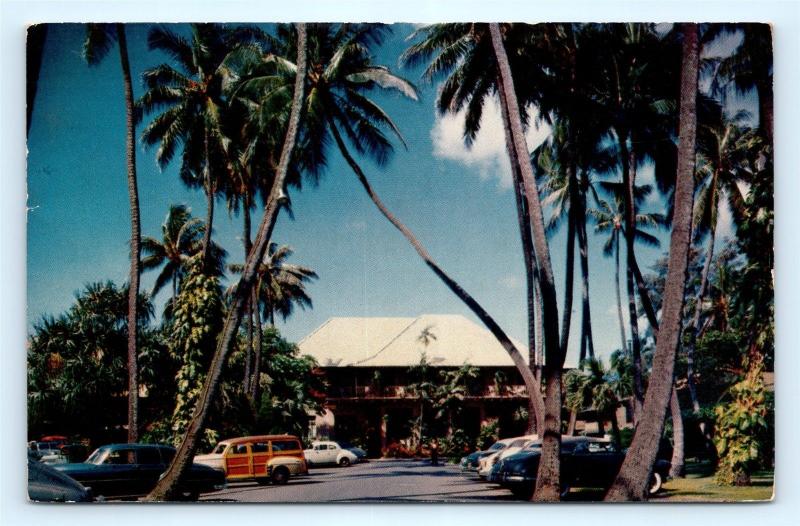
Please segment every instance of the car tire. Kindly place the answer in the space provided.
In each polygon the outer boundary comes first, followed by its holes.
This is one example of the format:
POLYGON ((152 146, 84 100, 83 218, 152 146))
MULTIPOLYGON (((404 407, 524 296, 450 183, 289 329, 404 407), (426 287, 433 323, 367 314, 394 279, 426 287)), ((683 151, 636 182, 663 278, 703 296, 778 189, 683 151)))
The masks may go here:
POLYGON ((272 471, 271 479, 272 483, 276 485, 283 485, 288 483, 289 477, 289 472, 287 468, 281 466, 272 471))
POLYGON ((256 482, 261 485, 266 485, 270 483, 272 479, 268 478, 258 478, 257 477, 256 482))
POLYGON ((192 502, 196 502, 199 498, 199 492, 195 490, 189 490, 181 492, 180 497, 180 501, 192 502))
POLYGON ((663 483, 663 478, 658 472, 654 472, 651 476, 648 486, 648 492, 651 496, 657 493, 662 489, 663 483))
POLYGON ((339 465, 342 467, 349 467, 351 464, 351 462, 349 458, 347 457, 342 457, 339 462, 339 465))

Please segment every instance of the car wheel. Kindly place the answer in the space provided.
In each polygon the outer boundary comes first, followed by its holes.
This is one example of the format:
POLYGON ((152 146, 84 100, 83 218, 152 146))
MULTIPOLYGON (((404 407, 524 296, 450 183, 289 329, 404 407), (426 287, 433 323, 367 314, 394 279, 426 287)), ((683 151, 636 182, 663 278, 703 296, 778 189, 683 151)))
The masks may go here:
POLYGON ((289 479, 289 471, 284 467, 277 467, 273 472, 271 478, 273 484, 278 485, 282 485, 287 483, 289 479))
POLYGON ((349 458, 347 457, 342 457, 339 462, 339 465, 342 467, 346 467, 350 466, 351 462, 349 458))
POLYGON ((651 477, 648 487, 648 491, 650 495, 658 493, 661 489, 663 485, 663 481, 662 477, 658 472, 654 472, 651 477))
POLYGON ((256 482, 261 485, 266 485, 270 483, 272 479, 268 478, 258 478, 257 477, 256 482))
POLYGON ((186 502, 193 502, 199 500, 199 492, 196 490, 183 490, 178 493, 178 500, 186 502))

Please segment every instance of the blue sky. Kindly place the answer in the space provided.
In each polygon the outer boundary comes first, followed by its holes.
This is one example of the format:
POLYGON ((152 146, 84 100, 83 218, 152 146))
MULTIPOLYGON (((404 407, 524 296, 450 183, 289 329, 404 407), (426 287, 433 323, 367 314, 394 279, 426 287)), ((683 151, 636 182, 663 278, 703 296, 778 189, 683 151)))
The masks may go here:
MULTIPOLYGON (((43 315, 61 313, 73 302, 75 292, 89 282, 110 279, 119 284, 126 279, 128 268, 129 213, 125 169, 123 92, 117 49, 113 49, 100 67, 88 68, 80 55, 84 27, 65 24, 50 27, 29 140, 28 175, 28 329, 43 315)), ((413 27, 402 24, 376 53, 376 59, 418 85, 421 100, 414 102, 394 93, 376 94, 374 98, 396 122, 409 147, 400 146, 385 168, 361 159, 364 170, 388 207, 416 233, 440 265, 474 295, 512 336, 526 342, 526 312, 523 261, 501 123, 493 102, 488 105, 481 132, 471 151, 462 144, 459 116, 438 116, 433 106, 437 87, 420 82, 421 69, 399 69, 397 60, 413 27)), ((429 271, 403 237, 380 215, 338 153, 331 151, 328 169, 318 185, 291 192, 294 220, 281 214, 272 239, 296 249, 292 261, 313 268, 321 278, 308 287, 315 308, 298 312, 280 328, 288 338, 297 341, 332 316, 414 316, 425 313, 459 313, 474 319, 469 310, 429 271)), ((157 237, 170 203, 187 203, 197 216, 205 217, 204 194, 186 189, 178 180, 176 163, 161 171, 155 163, 155 152, 138 144, 137 159, 143 235, 157 237)), ((602 357, 619 347, 612 261, 601 255, 602 240, 590 230, 591 306, 596 349, 602 357)), ((140 72, 168 59, 146 49, 147 25, 127 25, 135 97, 141 95, 140 72)), ((229 215, 219 200, 213 234, 229 252, 229 262, 242 262, 241 218, 229 215)), ((549 242, 561 303, 564 285, 564 232, 559 232, 549 242)), ((569 364, 576 361, 580 319, 580 281, 577 265, 569 364)), ((647 268, 663 250, 639 247, 640 264, 647 268)), ((535 144, 546 136, 547 129, 529 131, 529 143, 535 144)), ((142 290, 151 289, 156 273, 143 274, 142 290)), ((639 172, 642 183, 651 178, 650 169, 639 172)), ((164 289, 157 298, 159 309, 169 292, 164 289)))

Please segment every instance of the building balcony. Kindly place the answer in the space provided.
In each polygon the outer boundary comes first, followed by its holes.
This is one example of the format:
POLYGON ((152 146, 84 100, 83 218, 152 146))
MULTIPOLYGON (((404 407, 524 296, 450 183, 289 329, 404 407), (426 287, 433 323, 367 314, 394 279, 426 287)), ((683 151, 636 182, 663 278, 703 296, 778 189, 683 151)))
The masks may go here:
MULTIPOLYGON (((415 398, 413 390, 406 385, 390 385, 381 387, 371 386, 330 386, 327 395, 327 399, 394 399, 415 398)), ((499 387, 495 385, 487 385, 483 389, 471 392, 467 395, 468 399, 484 398, 495 399, 526 398, 528 395, 524 385, 515 385, 499 387)))

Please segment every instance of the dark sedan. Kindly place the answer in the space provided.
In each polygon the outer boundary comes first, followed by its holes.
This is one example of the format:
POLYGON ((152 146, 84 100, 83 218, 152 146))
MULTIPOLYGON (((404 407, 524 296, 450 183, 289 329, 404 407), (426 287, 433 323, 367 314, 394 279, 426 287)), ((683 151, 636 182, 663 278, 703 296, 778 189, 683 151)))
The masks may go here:
MULTIPOLYGON (((569 492, 572 487, 608 488, 612 484, 625 458, 625 452, 620 450, 610 441, 585 437, 566 437, 562 438, 561 461, 562 496, 569 492)), ((538 441, 523 450, 500 461, 492 470, 489 480, 509 489, 519 498, 530 499, 534 490, 541 452, 541 445, 538 441)), ((663 482, 667 478, 671 463, 657 459, 648 491, 653 494, 659 491, 663 482)))
POLYGON ((29 455, 28 462, 28 496, 31 501, 38 502, 88 502, 92 500, 91 492, 77 481, 55 469, 51 466, 38 461, 29 455))
MULTIPOLYGON (((132 499, 146 495, 153 489, 175 454, 175 449, 171 446, 152 444, 114 444, 101 447, 94 451, 85 462, 56 465, 56 469, 66 474, 92 490, 93 495, 98 499, 105 498, 115 498, 132 499)), ((196 500, 199 494, 224 489, 225 477, 223 472, 203 465, 193 464, 180 486, 180 494, 183 500, 196 500)))

